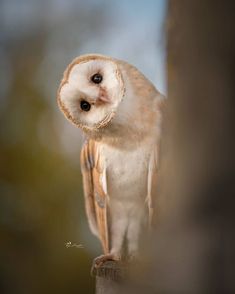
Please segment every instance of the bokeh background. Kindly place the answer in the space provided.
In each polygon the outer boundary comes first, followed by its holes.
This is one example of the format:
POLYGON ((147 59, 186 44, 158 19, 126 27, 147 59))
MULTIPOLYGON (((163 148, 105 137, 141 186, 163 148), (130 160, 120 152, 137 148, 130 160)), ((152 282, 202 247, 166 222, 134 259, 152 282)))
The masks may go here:
POLYGON ((161 92, 166 93, 165 69, 165 44, 164 23, 167 5, 167 0, 128 1, 80 0, 1 0, 0 5, 0 162, 1 169, 0 186, 0 293, 94 293, 94 281, 90 276, 90 268, 92 260, 101 250, 98 240, 91 235, 86 221, 79 163, 79 155, 83 138, 81 132, 66 121, 59 111, 56 102, 56 92, 65 67, 76 56, 86 53, 98 53, 110 55, 127 61, 137 66, 157 87, 161 92), (65 248, 68 241, 78 244, 82 244, 83 248, 65 248))

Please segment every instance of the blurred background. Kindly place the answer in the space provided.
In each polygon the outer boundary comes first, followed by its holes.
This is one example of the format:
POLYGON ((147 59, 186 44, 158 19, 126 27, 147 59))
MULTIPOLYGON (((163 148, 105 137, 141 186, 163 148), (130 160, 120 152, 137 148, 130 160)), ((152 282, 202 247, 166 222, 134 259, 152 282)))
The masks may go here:
POLYGON ((161 92, 166 93, 165 69, 165 47, 164 24, 167 0, 130 1, 74 0, 0 0, 0 95, 0 163, 1 167, 0 192, 0 293, 94 293, 94 280, 90 276, 90 268, 93 258, 102 251, 98 240, 90 234, 85 215, 79 160, 79 155, 83 138, 81 132, 67 122, 59 111, 56 102, 56 91, 65 68, 76 56, 86 53, 101 53, 125 60, 137 66, 157 87, 161 92), (83 248, 66 248, 66 242, 82 244, 83 248))

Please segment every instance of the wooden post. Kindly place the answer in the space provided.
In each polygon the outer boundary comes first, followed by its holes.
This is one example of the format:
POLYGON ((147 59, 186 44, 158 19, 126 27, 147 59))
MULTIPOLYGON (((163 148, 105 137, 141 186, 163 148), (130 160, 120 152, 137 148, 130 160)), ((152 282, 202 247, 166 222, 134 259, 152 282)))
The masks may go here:
POLYGON ((96 294, 119 294, 124 293, 125 282, 127 274, 127 268, 128 267, 123 264, 113 261, 107 261, 101 266, 93 270, 93 274, 96 278, 96 294))

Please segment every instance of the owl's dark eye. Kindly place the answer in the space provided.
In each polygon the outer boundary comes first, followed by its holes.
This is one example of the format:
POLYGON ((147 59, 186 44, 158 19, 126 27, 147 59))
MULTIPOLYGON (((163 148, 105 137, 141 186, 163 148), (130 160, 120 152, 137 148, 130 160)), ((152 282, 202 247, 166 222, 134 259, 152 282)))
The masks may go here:
POLYGON ((96 84, 100 84, 101 83, 103 78, 101 74, 97 73, 95 74, 91 77, 91 81, 96 84))
POLYGON ((89 111, 91 107, 90 103, 86 102, 88 101, 83 100, 80 102, 80 106, 82 110, 88 112, 89 111))

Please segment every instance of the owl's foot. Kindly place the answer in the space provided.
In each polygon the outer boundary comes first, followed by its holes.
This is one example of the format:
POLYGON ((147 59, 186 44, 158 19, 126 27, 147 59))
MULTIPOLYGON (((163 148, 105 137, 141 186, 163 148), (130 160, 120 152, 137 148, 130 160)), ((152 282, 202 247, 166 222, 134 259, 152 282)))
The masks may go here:
POLYGON ((121 260, 121 256, 117 254, 110 254, 112 253, 109 254, 101 255, 97 257, 94 259, 91 271, 92 276, 95 273, 96 269, 100 267, 107 261, 119 261, 121 260))
POLYGON ((98 257, 94 259, 93 264, 95 268, 99 267, 104 263, 109 260, 110 261, 120 261, 121 257, 122 256, 115 254, 110 254, 112 253, 108 254, 107 254, 99 256, 98 257))

